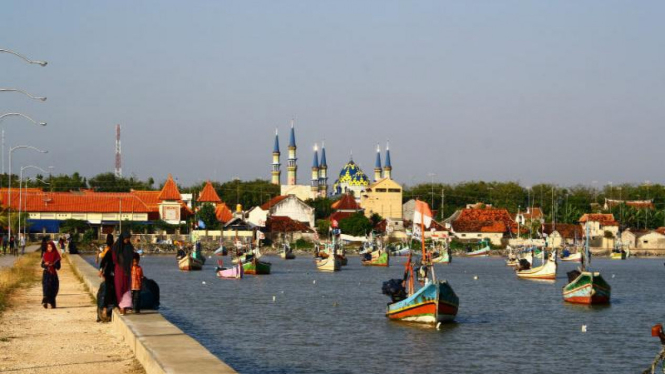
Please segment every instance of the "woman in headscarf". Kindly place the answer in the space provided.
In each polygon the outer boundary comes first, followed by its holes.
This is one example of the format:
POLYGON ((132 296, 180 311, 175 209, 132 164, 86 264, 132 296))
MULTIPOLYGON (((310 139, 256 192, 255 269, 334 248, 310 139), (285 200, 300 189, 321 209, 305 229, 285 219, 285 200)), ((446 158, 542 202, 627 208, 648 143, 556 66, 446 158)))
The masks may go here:
POLYGON ((41 255, 43 258, 44 253, 47 251, 48 241, 49 243, 49 238, 50 237, 46 236, 42 238, 41 246, 40 251, 41 249, 41 255))
POLYGON ((112 258, 114 265, 114 278, 115 292, 121 314, 124 314, 125 309, 132 308, 131 297, 131 272, 134 250, 130 240, 131 236, 128 232, 123 232, 115 243, 112 252, 112 258))
POLYGON ((56 308, 56 299, 59 289, 59 281, 57 273, 61 266, 61 257, 55 244, 52 241, 47 243, 47 248, 43 256, 41 265, 44 270, 42 279, 43 293, 42 305, 46 309, 49 303, 52 308, 56 308))
POLYGON ((104 298, 102 308, 102 316, 106 317, 109 306, 113 306, 117 304, 115 290, 114 277, 115 265, 113 259, 112 250, 114 242, 112 234, 108 234, 106 240, 106 245, 103 251, 100 255, 100 260, 99 275, 104 278, 104 282, 105 286, 104 291, 104 298))

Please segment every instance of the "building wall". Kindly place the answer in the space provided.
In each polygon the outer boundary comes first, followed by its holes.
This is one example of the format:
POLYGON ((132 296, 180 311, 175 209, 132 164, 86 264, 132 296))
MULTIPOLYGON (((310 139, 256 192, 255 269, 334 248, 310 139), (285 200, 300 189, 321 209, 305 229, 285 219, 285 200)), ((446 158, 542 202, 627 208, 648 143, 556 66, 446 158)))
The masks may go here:
POLYGON ((298 200, 296 197, 290 197, 281 201, 276 205, 271 208, 270 214, 273 216, 283 216, 288 217, 296 221, 302 222, 307 224, 311 227, 315 227, 315 221, 314 208, 310 207, 303 202, 298 200))
POLYGON ((265 211, 259 207, 256 207, 249 212, 246 219, 247 221, 248 222, 256 226, 263 227, 265 227, 265 224, 267 219, 268 211, 265 211))
POLYGON ((285 195, 293 195, 300 199, 304 201, 310 199, 315 199, 318 195, 318 193, 312 193, 311 186, 307 185, 281 185, 280 195, 284 196, 285 195))
POLYGON ((654 249, 665 248, 665 236, 656 232, 651 232, 641 236, 637 240, 636 245, 638 249, 654 249))
POLYGON ((370 189, 366 190, 361 196, 361 206, 364 210, 365 215, 368 217, 375 213, 379 214, 382 218, 387 218, 402 219, 402 196, 403 194, 401 186, 392 180, 384 179, 370 186, 370 189))
POLYGON ((623 245, 630 249, 634 249, 636 245, 636 238, 635 234, 629 231, 624 231, 621 235, 621 241, 623 245))
POLYGON ((115 221, 126 220, 144 222, 148 221, 148 213, 122 213, 122 216, 118 213, 88 213, 46 212, 29 212, 29 219, 34 220, 51 220, 55 219, 60 220, 74 219, 87 221, 93 224, 101 224, 102 221, 115 221))
POLYGON ((457 232, 453 234, 456 238, 462 241, 476 242, 485 239, 489 239, 493 245, 501 245, 502 243, 503 233, 483 233, 461 232, 457 232))
MULTIPOLYGON (((592 237, 600 237, 604 236, 604 231, 610 231, 616 237, 618 233, 618 226, 601 226, 599 222, 595 221, 588 222, 590 235, 592 237)), ((585 224, 581 224, 583 230, 587 230, 585 224)))

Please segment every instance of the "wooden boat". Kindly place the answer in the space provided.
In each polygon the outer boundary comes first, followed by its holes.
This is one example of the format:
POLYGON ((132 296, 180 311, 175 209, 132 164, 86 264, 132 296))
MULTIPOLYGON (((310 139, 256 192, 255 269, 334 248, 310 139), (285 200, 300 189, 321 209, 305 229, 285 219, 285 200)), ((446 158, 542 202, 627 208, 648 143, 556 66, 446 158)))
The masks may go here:
POLYGON ((593 272, 588 270, 590 259, 590 254, 588 238, 589 236, 589 227, 587 223, 586 230, 585 250, 582 263, 580 269, 572 271, 568 273, 569 283, 562 289, 564 301, 572 303, 590 305, 610 303, 611 295, 611 287, 604 279, 599 272, 593 272))
POLYGON ((362 266, 374 266, 389 267, 389 256, 387 251, 380 249, 375 251, 368 254, 364 254, 365 258, 361 260, 362 266))
POLYGON ((203 262, 199 259, 197 259, 193 258, 191 254, 189 254, 179 259, 178 260, 178 265, 180 270, 184 271, 201 270, 203 265, 203 262))
POLYGON ((341 263, 339 259, 335 257, 330 257, 325 258, 321 258, 319 257, 315 258, 315 262, 317 270, 324 271, 329 271, 329 272, 341 270, 341 263))
POLYGON ((348 264, 348 260, 344 253, 340 254, 337 254, 335 255, 338 260, 340 261, 340 265, 343 266, 347 266, 348 264))
POLYGON ((242 265, 244 274, 251 275, 266 275, 270 274, 271 270, 271 263, 267 262, 261 261, 254 256, 250 256, 252 257, 246 259, 246 260, 242 265))
POLYGON ((224 268, 222 261, 218 262, 219 266, 216 269, 216 273, 219 278, 230 279, 242 279, 244 274, 244 269, 241 264, 237 264, 229 268, 224 268))
POLYGON ((556 256, 556 251, 554 251, 548 260, 544 260, 542 265, 528 269, 521 270, 517 270, 516 274, 520 278, 524 279, 541 280, 555 280, 556 278, 557 267, 556 256))
MULTIPOLYGON (((393 301, 387 305, 386 317, 392 320, 423 323, 435 326, 439 323, 452 321, 457 316, 459 305, 459 299, 450 285, 446 280, 437 280, 430 257, 425 248, 424 240, 421 240, 422 252, 422 264, 416 272, 420 274, 423 285, 419 290, 414 290, 414 282, 416 278, 416 274, 412 261, 412 255, 408 256, 404 277, 400 279, 393 279, 383 284, 383 293, 389 295, 393 301)), ((424 232, 426 222, 431 222, 431 211, 426 203, 417 200, 413 223, 422 225, 420 232, 424 232)))
POLYGON ((480 242, 482 246, 478 249, 473 251, 467 252, 466 255, 468 257, 485 257, 489 256, 490 249, 491 249, 488 242, 484 240, 484 241, 480 242))
POLYGON ((626 250, 621 249, 621 250, 618 251, 614 250, 611 252, 610 259, 615 260, 624 260, 628 258, 629 254, 626 250))
POLYGON ((565 255, 561 257, 561 261, 570 262, 580 262, 582 258, 582 254, 579 252, 575 253, 569 253, 567 256, 565 255))
POLYGON ((295 255, 288 244, 285 244, 281 253, 280 252, 280 256, 282 259, 289 260, 294 259, 297 257, 295 255))
POLYGON ((228 252, 227 248, 222 245, 220 245, 220 247, 216 250, 215 250, 213 254, 217 256, 225 256, 229 253, 228 252))

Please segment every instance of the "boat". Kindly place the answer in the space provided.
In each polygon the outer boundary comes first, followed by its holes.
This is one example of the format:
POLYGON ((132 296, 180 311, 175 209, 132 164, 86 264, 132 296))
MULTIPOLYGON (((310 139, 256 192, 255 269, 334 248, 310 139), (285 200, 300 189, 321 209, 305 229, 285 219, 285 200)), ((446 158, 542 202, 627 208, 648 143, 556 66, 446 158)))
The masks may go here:
POLYGON ((242 263, 242 266, 245 274, 250 275, 266 275, 270 274, 271 270, 271 263, 259 260, 256 256, 252 255, 248 255, 242 263))
POLYGON ((223 268, 223 262, 220 260, 216 269, 216 273, 219 278, 230 279, 242 279, 244 274, 244 269, 241 264, 237 264, 229 268, 223 268))
MULTIPOLYGON (((387 305, 386 317, 391 320, 420 323, 436 326, 440 323, 453 321, 458 312, 459 304, 459 299, 450 285, 446 280, 437 280, 431 260, 425 248, 424 239, 421 237, 422 256, 420 265, 414 267, 412 253, 408 257, 403 278, 392 279, 383 283, 382 292, 391 297, 392 302, 387 305), (414 286, 416 277, 422 285, 417 291, 414 286)), ((417 200, 414 215, 414 225, 420 225, 420 233, 424 232, 425 228, 431 223, 432 213, 427 203, 417 200)))
POLYGON ((361 258, 361 262, 363 266, 374 266, 389 267, 389 256, 388 252, 384 249, 379 249, 370 253, 366 253, 361 258))
POLYGON ((589 243, 588 239, 589 235, 589 226, 587 223, 586 230, 585 250, 582 263, 579 269, 567 273, 569 283, 564 286, 562 290, 564 301, 571 303, 589 305, 606 304, 610 303, 611 295, 611 286, 607 283, 599 272, 595 272, 589 271, 590 257, 589 243))
POLYGON ((432 258, 431 259, 432 263, 440 263, 449 264, 452 260, 451 252, 449 247, 445 244, 443 247, 439 249, 438 253, 433 254, 432 258))
POLYGON ((341 261, 337 254, 337 239, 342 232, 334 225, 332 232, 332 242, 328 248, 329 253, 319 250, 317 246, 316 256, 314 260, 317 270, 322 271, 329 272, 340 271, 342 266, 341 261))
POLYGON ((227 248, 222 245, 220 245, 220 247, 216 250, 215 250, 213 254, 217 256, 225 256, 229 253, 228 252, 227 248))
POLYGON ((480 247, 480 248, 476 250, 465 253, 467 257, 485 257, 489 256, 490 249, 489 240, 485 239, 480 242, 479 241, 480 247))
POLYGON ((178 265, 180 270, 185 271, 202 270, 203 262, 199 259, 194 258, 191 254, 188 254, 178 259, 178 265))
POLYGON ((554 250, 547 260, 544 257, 545 253, 544 249, 541 253, 542 257, 543 257, 541 265, 536 267, 530 267, 526 269, 517 270, 516 273, 518 277, 522 279, 539 280, 555 280, 556 278, 557 267, 556 256, 556 250, 554 250))
POLYGON ((284 243, 282 252, 280 253, 280 257, 283 259, 288 260, 295 259, 296 257, 289 245, 288 243, 284 243))
POLYGON ((581 252, 571 253, 568 248, 564 248, 562 252, 561 261, 570 262, 580 262, 582 258, 582 254, 581 252))
POLYGON ((396 256, 408 256, 410 252, 411 254, 411 250, 408 245, 409 244, 403 243, 405 244, 397 244, 396 246, 392 246, 388 247, 391 256, 395 257, 396 256))

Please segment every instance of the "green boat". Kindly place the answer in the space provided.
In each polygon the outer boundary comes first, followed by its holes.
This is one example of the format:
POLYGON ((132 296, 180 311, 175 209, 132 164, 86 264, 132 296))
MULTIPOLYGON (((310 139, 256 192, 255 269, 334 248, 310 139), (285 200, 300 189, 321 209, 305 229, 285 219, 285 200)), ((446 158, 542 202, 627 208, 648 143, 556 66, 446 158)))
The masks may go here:
POLYGON ((364 255, 366 256, 362 260, 362 266, 376 266, 389 267, 389 256, 386 250, 378 250, 364 255))
POLYGON ((243 263, 243 269, 245 274, 254 275, 265 275, 270 274, 271 268, 271 263, 261 261, 252 256, 248 261, 243 263))

